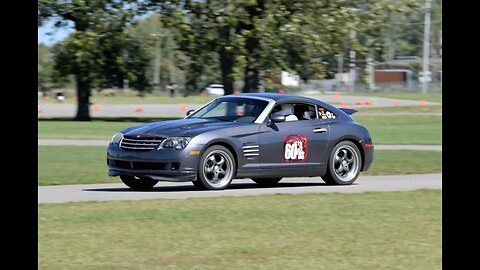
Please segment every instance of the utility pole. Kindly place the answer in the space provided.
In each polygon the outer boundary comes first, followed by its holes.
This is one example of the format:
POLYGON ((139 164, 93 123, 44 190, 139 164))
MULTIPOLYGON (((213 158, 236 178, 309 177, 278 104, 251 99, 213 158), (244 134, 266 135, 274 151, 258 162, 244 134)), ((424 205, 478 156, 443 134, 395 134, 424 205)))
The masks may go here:
POLYGON ((155 89, 160 92, 160 79, 161 65, 160 67, 161 61, 161 47, 162 39, 163 35, 157 34, 150 34, 156 38, 155 49, 155 53, 156 55, 154 65, 154 76, 153 81, 154 79, 155 89))
MULTIPOLYGON (((124 78, 123 81, 123 91, 127 91, 129 88, 129 82, 128 78, 124 78)), ((126 60, 128 56, 128 53, 124 48, 123 53, 123 57, 125 61, 126 61, 126 60)))
POLYGON ((343 52, 340 52, 338 55, 338 68, 337 72, 340 74, 344 73, 343 72, 343 52))
MULTIPOLYGON (((442 28, 441 30, 440 28, 439 34, 440 38, 440 43, 439 41, 440 45, 440 57, 442 57, 442 28)), ((442 24, 440 26, 441 28, 443 27, 442 24)))
MULTIPOLYGON (((374 78, 373 53, 372 47, 373 45, 373 39, 370 35, 368 38, 367 44, 368 48, 368 56, 366 60, 367 67, 366 69, 368 76, 368 90, 369 92, 373 90, 374 90, 375 86, 374 78)), ((367 26, 371 27, 371 21, 369 21, 367 26)))
POLYGON ((425 19, 424 30, 423 59, 422 90, 422 94, 426 94, 428 90, 428 84, 429 78, 432 78, 427 74, 429 71, 429 55, 430 39, 431 9, 431 0, 425 0, 425 19))
POLYGON ((368 76, 368 91, 370 91, 374 90, 375 86, 374 78, 374 74, 373 57, 372 50, 373 49, 369 48, 368 56, 366 60, 367 60, 367 71, 366 69, 368 76))
POLYGON ((338 62, 337 73, 338 73, 337 78, 338 78, 337 81, 340 90, 343 90, 343 58, 344 54, 343 51, 339 53, 337 57, 338 62))
MULTIPOLYGON (((350 92, 354 92, 355 90, 355 80, 356 74, 355 70, 356 66, 355 63, 356 53, 352 48, 350 51, 350 85, 351 89, 350 92)), ((353 41, 356 37, 356 30, 352 30, 351 33, 351 38, 353 41)))

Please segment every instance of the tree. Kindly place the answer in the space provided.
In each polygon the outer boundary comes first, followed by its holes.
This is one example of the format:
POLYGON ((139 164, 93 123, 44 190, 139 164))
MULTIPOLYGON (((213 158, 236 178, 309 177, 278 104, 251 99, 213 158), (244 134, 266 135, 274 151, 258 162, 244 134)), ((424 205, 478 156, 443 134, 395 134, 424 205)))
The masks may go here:
POLYGON ((44 44, 39 44, 38 47, 38 85, 43 91, 52 88, 53 84, 52 79, 53 67, 53 63, 51 55, 51 48, 44 44))
POLYGON ((75 119, 81 121, 90 121, 89 104, 89 99, 92 87, 97 86, 121 86, 124 79, 128 79, 131 85, 139 90, 144 90, 149 87, 145 75, 145 68, 146 58, 139 43, 131 39, 124 31, 126 27, 132 24, 136 17, 144 11, 144 5, 132 0, 73 0, 67 1, 39 0, 38 4, 39 16, 39 25, 50 19, 55 20, 57 26, 63 26, 71 21, 75 30, 68 38, 56 46, 55 61, 55 69, 63 75, 71 74, 75 76, 77 95, 77 113, 75 119))
POLYGON ((152 14, 147 17, 138 20, 134 26, 128 28, 127 30, 131 37, 141 43, 144 49, 148 54, 148 65, 146 71, 147 77, 154 82, 156 76, 159 76, 159 82, 165 84, 168 82, 175 82, 178 84, 183 84, 185 75, 183 70, 184 66, 185 56, 182 52, 178 50, 178 46, 170 29, 164 27, 159 14, 152 14), (157 55, 160 60, 157 64, 160 65, 160 70, 159 74, 155 74, 155 61, 157 61, 157 55), (157 42, 160 47, 157 52, 157 42))
POLYGON ((65 87, 73 84, 73 79, 69 76, 61 76, 57 70, 55 69, 54 56, 56 50, 56 46, 51 47, 41 43, 38 46, 38 84, 39 88, 43 91, 48 91, 54 88, 65 87))
MULTIPOLYGON (((402 0, 398 5, 403 7, 394 13, 388 19, 382 29, 381 36, 385 45, 381 59, 384 60, 390 60, 399 55, 420 56, 423 54, 424 10, 425 0, 402 0)), ((442 11, 441 0, 433 0, 431 12, 431 37, 432 55, 441 56, 440 36, 442 24, 442 11)))
POLYGON ((221 1, 178 1, 151 1, 160 7, 156 10, 163 14, 167 24, 176 28, 180 48, 192 59, 190 67, 196 75, 208 63, 212 52, 217 55, 226 95, 233 92, 233 80, 244 77, 244 92, 254 91, 258 89, 259 76, 269 74, 274 70, 285 70, 297 73, 304 80, 315 78, 323 78, 326 74, 327 64, 325 60, 336 54, 345 50, 345 44, 363 56, 367 54, 369 48, 381 47, 380 40, 374 38, 379 37, 379 30, 395 6, 392 0, 372 0, 355 1, 337 0, 333 1, 321 0, 296 1, 292 0, 243 0, 221 1), (373 41, 367 44, 359 39, 368 35, 373 41), (351 30, 356 30, 359 38, 349 38, 351 30))

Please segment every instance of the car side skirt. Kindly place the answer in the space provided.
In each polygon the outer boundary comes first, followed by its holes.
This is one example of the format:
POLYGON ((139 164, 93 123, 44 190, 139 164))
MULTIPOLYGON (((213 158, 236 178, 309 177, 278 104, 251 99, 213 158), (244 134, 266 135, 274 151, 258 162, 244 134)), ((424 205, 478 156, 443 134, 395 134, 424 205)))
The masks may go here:
POLYGON ((304 168, 293 168, 271 169, 259 169, 251 170, 253 169, 243 170, 238 170, 235 179, 242 178, 250 178, 273 177, 310 177, 321 176, 325 175, 327 169, 326 166, 318 166, 320 167, 304 168))

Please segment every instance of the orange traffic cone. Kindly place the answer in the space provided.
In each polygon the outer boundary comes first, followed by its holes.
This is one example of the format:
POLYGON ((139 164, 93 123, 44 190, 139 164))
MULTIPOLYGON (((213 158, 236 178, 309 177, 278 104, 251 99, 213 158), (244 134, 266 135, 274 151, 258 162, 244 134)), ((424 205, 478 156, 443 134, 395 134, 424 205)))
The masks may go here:
POLYGON ((134 112, 142 112, 143 111, 141 107, 136 107, 134 110, 134 112))
POLYGON ((344 101, 341 102, 341 107, 344 108, 348 107, 347 106, 347 103, 344 101))
POLYGON ((241 93, 240 90, 234 90, 234 94, 240 94, 241 93))
POLYGON ((355 101, 355 104, 358 105, 362 105, 362 102, 360 101, 355 101))
POLYGON ((429 103, 425 100, 420 100, 420 105, 426 105, 429 103))
POLYGON ((281 89, 277 91, 281 94, 285 94, 287 92, 283 89, 281 89))
POLYGON ((340 93, 338 92, 334 92, 334 98, 340 98, 340 93))
POLYGON ((200 94, 200 96, 206 96, 206 92, 204 91, 203 90, 200 94))
POLYGON ((92 112, 97 113, 100 111, 99 108, 99 106, 97 105, 93 105, 92 108, 92 112))
POLYGON ((187 111, 187 107, 186 104, 181 104, 181 112, 185 112, 184 113, 187 111))
POLYGON ((371 105, 370 101, 368 100, 366 100, 366 102, 365 100, 363 104, 366 105, 371 105))
POLYGON ((399 101, 397 100, 396 99, 393 103, 394 106, 399 106, 399 101))
POLYGON ((43 110, 40 108, 38 108, 38 112, 39 114, 43 113, 43 110))

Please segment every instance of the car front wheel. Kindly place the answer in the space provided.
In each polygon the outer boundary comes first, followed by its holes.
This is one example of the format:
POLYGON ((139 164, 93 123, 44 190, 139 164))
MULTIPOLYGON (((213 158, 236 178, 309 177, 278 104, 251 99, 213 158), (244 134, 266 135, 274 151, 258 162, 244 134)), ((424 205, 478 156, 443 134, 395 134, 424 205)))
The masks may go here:
POLYGON ((355 144, 349 141, 341 141, 334 147, 328 161, 327 170, 326 175, 321 178, 329 185, 348 185, 353 183, 357 178, 360 172, 362 161, 359 149, 355 144))
POLYGON ((131 188, 132 190, 139 191, 144 191, 149 190, 158 183, 158 181, 145 177, 141 177, 131 176, 121 175, 120 178, 124 184, 131 188))
POLYGON ((193 182, 196 188, 214 190, 224 189, 228 187, 233 179, 236 166, 232 153, 225 147, 219 145, 215 145, 208 148, 203 154, 199 164, 197 180, 193 182))

